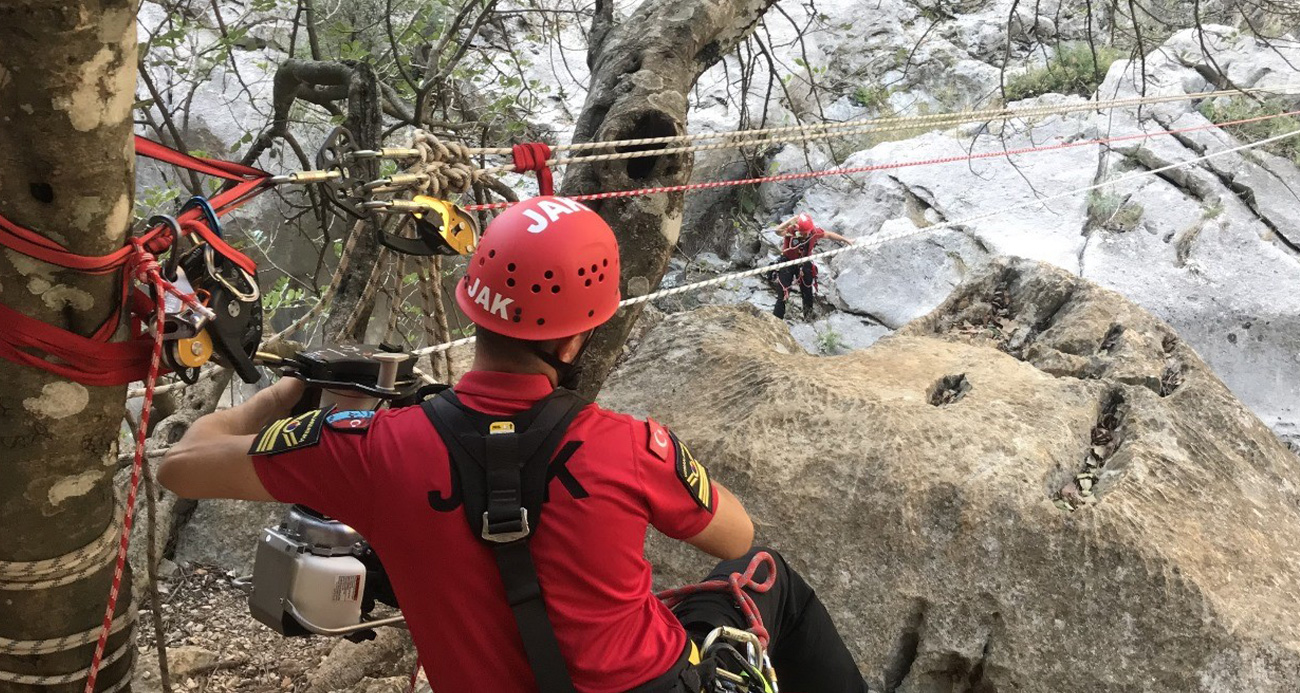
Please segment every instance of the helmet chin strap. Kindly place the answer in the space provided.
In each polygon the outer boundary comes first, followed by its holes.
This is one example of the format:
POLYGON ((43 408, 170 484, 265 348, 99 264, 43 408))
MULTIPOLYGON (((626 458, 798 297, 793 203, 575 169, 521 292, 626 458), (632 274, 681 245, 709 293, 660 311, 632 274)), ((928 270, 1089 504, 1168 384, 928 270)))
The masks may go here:
POLYGON ((566 362, 562 360, 555 354, 536 346, 532 350, 534 355, 551 367, 556 371, 557 386, 571 389, 575 385, 576 365, 582 358, 591 342, 590 334, 584 341, 572 362, 566 362))

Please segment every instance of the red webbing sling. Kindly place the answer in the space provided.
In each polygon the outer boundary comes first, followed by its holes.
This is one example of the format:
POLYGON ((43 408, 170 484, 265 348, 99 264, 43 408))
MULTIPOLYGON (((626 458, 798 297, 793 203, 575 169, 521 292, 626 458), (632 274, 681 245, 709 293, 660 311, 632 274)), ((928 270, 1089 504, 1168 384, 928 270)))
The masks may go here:
MULTIPOLYGON (((88 274, 105 274, 124 269, 120 301, 112 314, 88 338, 32 318, 0 303, 0 358, 45 370, 80 383, 95 386, 122 384, 143 379, 148 370, 152 339, 145 333, 141 322, 152 319, 154 299, 133 288, 137 267, 154 263, 153 256, 167 250, 175 240, 168 226, 150 228, 118 250, 103 256, 78 255, 56 242, 0 216, 0 245, 52 265, 88 274), (124 306, 134 321, 128 341, 109 341, 117 331, 124 306)), ((136 154, 232 182, 208 201, 219 216, 234 210, 270 187, 270 173, 236 163, 192 156, 136 135, 136 154)), ((204 220, 201 209, 191 208, 178 217, 183 232, 197 234, 219 253, 250 273, 256 272, 256 263, 226 243, 204 220)))

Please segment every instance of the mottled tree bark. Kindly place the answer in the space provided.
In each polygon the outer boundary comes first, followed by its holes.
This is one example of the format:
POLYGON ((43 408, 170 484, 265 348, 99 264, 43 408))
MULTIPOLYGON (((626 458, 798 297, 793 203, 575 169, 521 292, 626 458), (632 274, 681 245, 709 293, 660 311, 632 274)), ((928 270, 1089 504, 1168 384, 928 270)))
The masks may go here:
MULTIPOLYGON (((122 247, 131 216, 134 179, 131 112, 137 75, 136 0, 7 0, 0 4, 0 213, 80 253, 97 256, 122 247)), ((0 361, 0 527, 0 561, 32 561, 60 556, 92 542, 114 519, 112 478, 116 465, 118 432, 124 415, 124 387, 85 387, 38 370, 0 361)), ((112 313, 118 294, 120 275, 94 277, 46 265, 11 251, 0 252, 0 302, 56 326, 85 335, 91 333, 112 313)), ((55 638, 92 629, 101 621, 113 567, 107 564, 87 579, 44 591, 0 591, 0 636, 25 640, 55 638)), ((88 666, 93 645, 38 657, 0 656, 0 671, 52 675, 76 671, 88 666)), ((100 674, 101 691, 128 677, 132 657, 126 657, 100 674)), ((114 651, 132 635, 129 628, 110 639, 108 652, 114 651)), ((59 693, 81 689, 83 682, 39 689, 59 693)), ((118 605, 124 614, 130 600, 129 579, 118 605)), ((0 691, 33 689, 0 682, 0 691)))
MULTIPOLYGON (((324 331, 327 340, 338 343, 363 342, 374 305, 373 299, 365 300, 366 290, 370 283, 377 280, 381 247, 376 238, 376 226, 383 223, 382 215, 375 214, 363 224, 353 225, 353 233, 358 235, 353 244, 349 262, 356 271, 346 273, 341 277, 325 322, 324 331)), ((380 87, 376 74, 368 64, 359 63, 352 66, 349 82, 347 118, 344 124, 356 139, 357 146, 362 149, 376 149, 381 146, 382 112, 380 87)), ((358 163, 358 169, 364 171, 367 181, 379 178, 379 161, 372 159, 358 163)))
MULTIPOLYGON (((685 133, 689 93, 699 76, 744 39, 775 0, 649 0, 622 24, 612 24, 612 4, 605 0, 598 2, 588 62, 593 67, 590 90, 575 132, 574 142, 669 136, 685 133)), ((610 223, 619 238, 622 262, 621 286, 625 297, 647 294, 659 285, 682 226, 683 195, 676 193, 592 202, 588 203, 610 223)), ((564 195, 682 184, 689 180, 694 160, 689 153, 570 166, 561 191, 564 195)), ((642 307, 624 309, 597 333, 580 366, 579 388, 592 396, 605 380, 642 307)))

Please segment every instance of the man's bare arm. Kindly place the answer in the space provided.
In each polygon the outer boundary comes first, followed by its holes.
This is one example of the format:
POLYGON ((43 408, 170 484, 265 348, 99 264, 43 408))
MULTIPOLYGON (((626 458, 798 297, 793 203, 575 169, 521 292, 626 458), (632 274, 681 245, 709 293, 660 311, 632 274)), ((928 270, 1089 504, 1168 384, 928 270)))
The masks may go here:
POLYGON ((753 544, 754 532, 752 521, 741 503, 733 494, 720 483, 713 481, 717 496, 714 516, 704 530, 687 540, 689 544, 713 556, 724 560, 738 558, 748 553, 753 544))
POLYGON ((260 501, 275 500, 260 482, 248 452, 257 433, 272 421, 287 416, 302 395, 305 386, 303 382, 294 378, 283 378, 278 382, 237 406, 202 417, 191 426, 181 440, 169 450, 158 470, 158 479, 161 484, 178 495, 189 498, 225 498, 260 501))
POLYGON ((833 232, 825 230, 822 230, 826 237, 826 238, 849 245, 853 244, 853 240, 833 232))

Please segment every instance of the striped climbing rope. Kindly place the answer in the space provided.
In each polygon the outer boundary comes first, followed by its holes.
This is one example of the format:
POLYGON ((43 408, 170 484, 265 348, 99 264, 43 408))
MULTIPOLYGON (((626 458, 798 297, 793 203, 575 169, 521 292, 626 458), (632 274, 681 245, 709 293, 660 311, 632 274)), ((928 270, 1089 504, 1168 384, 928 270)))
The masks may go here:
MULTIPOLYGON (((1048 196, 1029 200, 999 208, 993 211, 938 223, 927 227, 901 230, 872 236, 849 245, 815 253, 803 258, 785 261, 757 268, 735 272, 704 280, 625 299, 620 303, 620 307, 633 306, 670 296, 685 294, 725 284, 740 279, 762 275, 775 270, 833 257, 844 253, 857 252, 920 234, 963 226, 998 217, 1009 212, 1081 195, 1127 182, 1153 176, 1231 154, 1253 149, 1300 135, 1299 129, 1291 132, 1201 155, 1190 159, 1048 196)), ((416 350, 413 354, 420 356, 472 343, 472 336, 416 350)))

